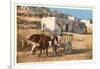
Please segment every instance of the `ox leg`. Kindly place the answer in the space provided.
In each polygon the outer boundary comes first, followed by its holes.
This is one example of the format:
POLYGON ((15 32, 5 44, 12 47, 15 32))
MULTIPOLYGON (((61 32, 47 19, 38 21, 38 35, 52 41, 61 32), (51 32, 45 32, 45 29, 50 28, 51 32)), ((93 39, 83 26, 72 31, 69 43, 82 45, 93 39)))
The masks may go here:
POLYGON ((33 55, 36 51, 36 47, 37 46, 33 45, 31 51, 31 52, 33 55))
POLYGON ((55 50, 54 46, 52 46, 53 52, 54 56, 55 54, 55 50))
POLYGON ((46 48, 46 54, 48 57, 48 48, 46 48))
POLYGON ((42 51, 42 49, 40 49, 39 57, 41 57, 42 51))
POLYGON ((57 55, 59 52, 59 46, 57 46, 57 55))
POLYGON ((55 46, 55 50, 56 56, 58 53, 58 49, 56 44, 55 46))
POLYGON ((45 50, 46 49, 43 49, 43 53, 46 53, 45 50))
POLYGON ((37 48, 36 46, 32 52, 32 54, 35 54, 36 50, 37 52, 37 48))

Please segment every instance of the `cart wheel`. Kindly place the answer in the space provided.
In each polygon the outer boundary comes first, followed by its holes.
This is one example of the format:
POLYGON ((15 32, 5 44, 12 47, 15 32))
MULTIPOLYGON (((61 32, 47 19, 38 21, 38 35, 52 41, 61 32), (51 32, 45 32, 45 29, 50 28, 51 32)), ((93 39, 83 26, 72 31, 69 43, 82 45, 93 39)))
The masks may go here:
POLYGON ((72 43, 71 42, 67 42, 65 45, 65 46, 64 50, 65 54, 70 54, 72 51, 72 43))

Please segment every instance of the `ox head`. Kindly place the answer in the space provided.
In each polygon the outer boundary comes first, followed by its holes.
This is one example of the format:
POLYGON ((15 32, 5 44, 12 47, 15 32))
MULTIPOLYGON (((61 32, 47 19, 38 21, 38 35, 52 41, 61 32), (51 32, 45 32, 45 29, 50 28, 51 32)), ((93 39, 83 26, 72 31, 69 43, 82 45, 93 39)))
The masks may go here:
POLYGON ((40 46, 40 44, 33 42, 29 40, 24 40, 22 43, 22 49, 24 50, 28 48, 31 49, 32 52, 35 48, 40 46))
POLYGON ((30 40, 22 40, 22 50, 23 50, 31 46, 33 45, 28 41, 30 40))

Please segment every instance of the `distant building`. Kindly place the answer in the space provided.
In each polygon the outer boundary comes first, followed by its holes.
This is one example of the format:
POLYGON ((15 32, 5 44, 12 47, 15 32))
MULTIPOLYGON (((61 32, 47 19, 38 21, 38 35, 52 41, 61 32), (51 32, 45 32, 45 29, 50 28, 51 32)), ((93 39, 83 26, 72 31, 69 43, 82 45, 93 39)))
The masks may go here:
POLYGON ((58 33, 61 33, 62 31, 65 32, 70 32, 81 33, 85 33, 86 31, 86 27, 84 23, 82 22, 77 21, 73 20, 65 19, 67 18, 55 17, 44 17, 44 19, 43 17, 41 21, 42 25, 41 24, 42 28, 41 26, 42 30, 44 30, 48 29, 52 31, 54 31, 58 33))
POLYGON ((71 20, 75 20, 77 19, 73 16, 68 16, 68 19, 71 20))
POLYGON ((42 23, 41 27, 42 25, 42 30, 45 28, 47 28, 51 30, 52 32, 55 28, 55 17, 44 17, 43 19, 42 17, 41 23, 42 23))
POLYGON ((85 20, 80 20, 80 22, 84 22, 87 28, 87 32, 90 33, 92 33, 93 27, 91 20, 87 20, 83 19, 85 20))
POLYGON ((65 25, 69 22, 66 21, 68 20, 60 17, 45 17, 43 18, 42 18, 41 22, 42 24, 42 30, 46 28, 46 29, 50 29, 52 31, 61 32, 61 29, 63 29, 63 31, 67 31, 69 30, 65 28, 67 27, 68 29, 68 24, 67 26, 65 25), (44 24, 45 26, 44 28, 43 26, 44 24))
POLYGON ((80 22, 84 22, 85 23, 87 27, 92 29, 92 24, 90 20, 80 20, 80 22))

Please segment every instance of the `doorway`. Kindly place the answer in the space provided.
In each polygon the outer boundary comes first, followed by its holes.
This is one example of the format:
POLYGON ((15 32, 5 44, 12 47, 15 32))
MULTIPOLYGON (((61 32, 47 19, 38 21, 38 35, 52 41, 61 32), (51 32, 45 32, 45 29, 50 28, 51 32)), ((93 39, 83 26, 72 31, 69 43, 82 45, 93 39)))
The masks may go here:
POLYGON ((66 24, 66 32, 68 32, 68 24, 66 24))

